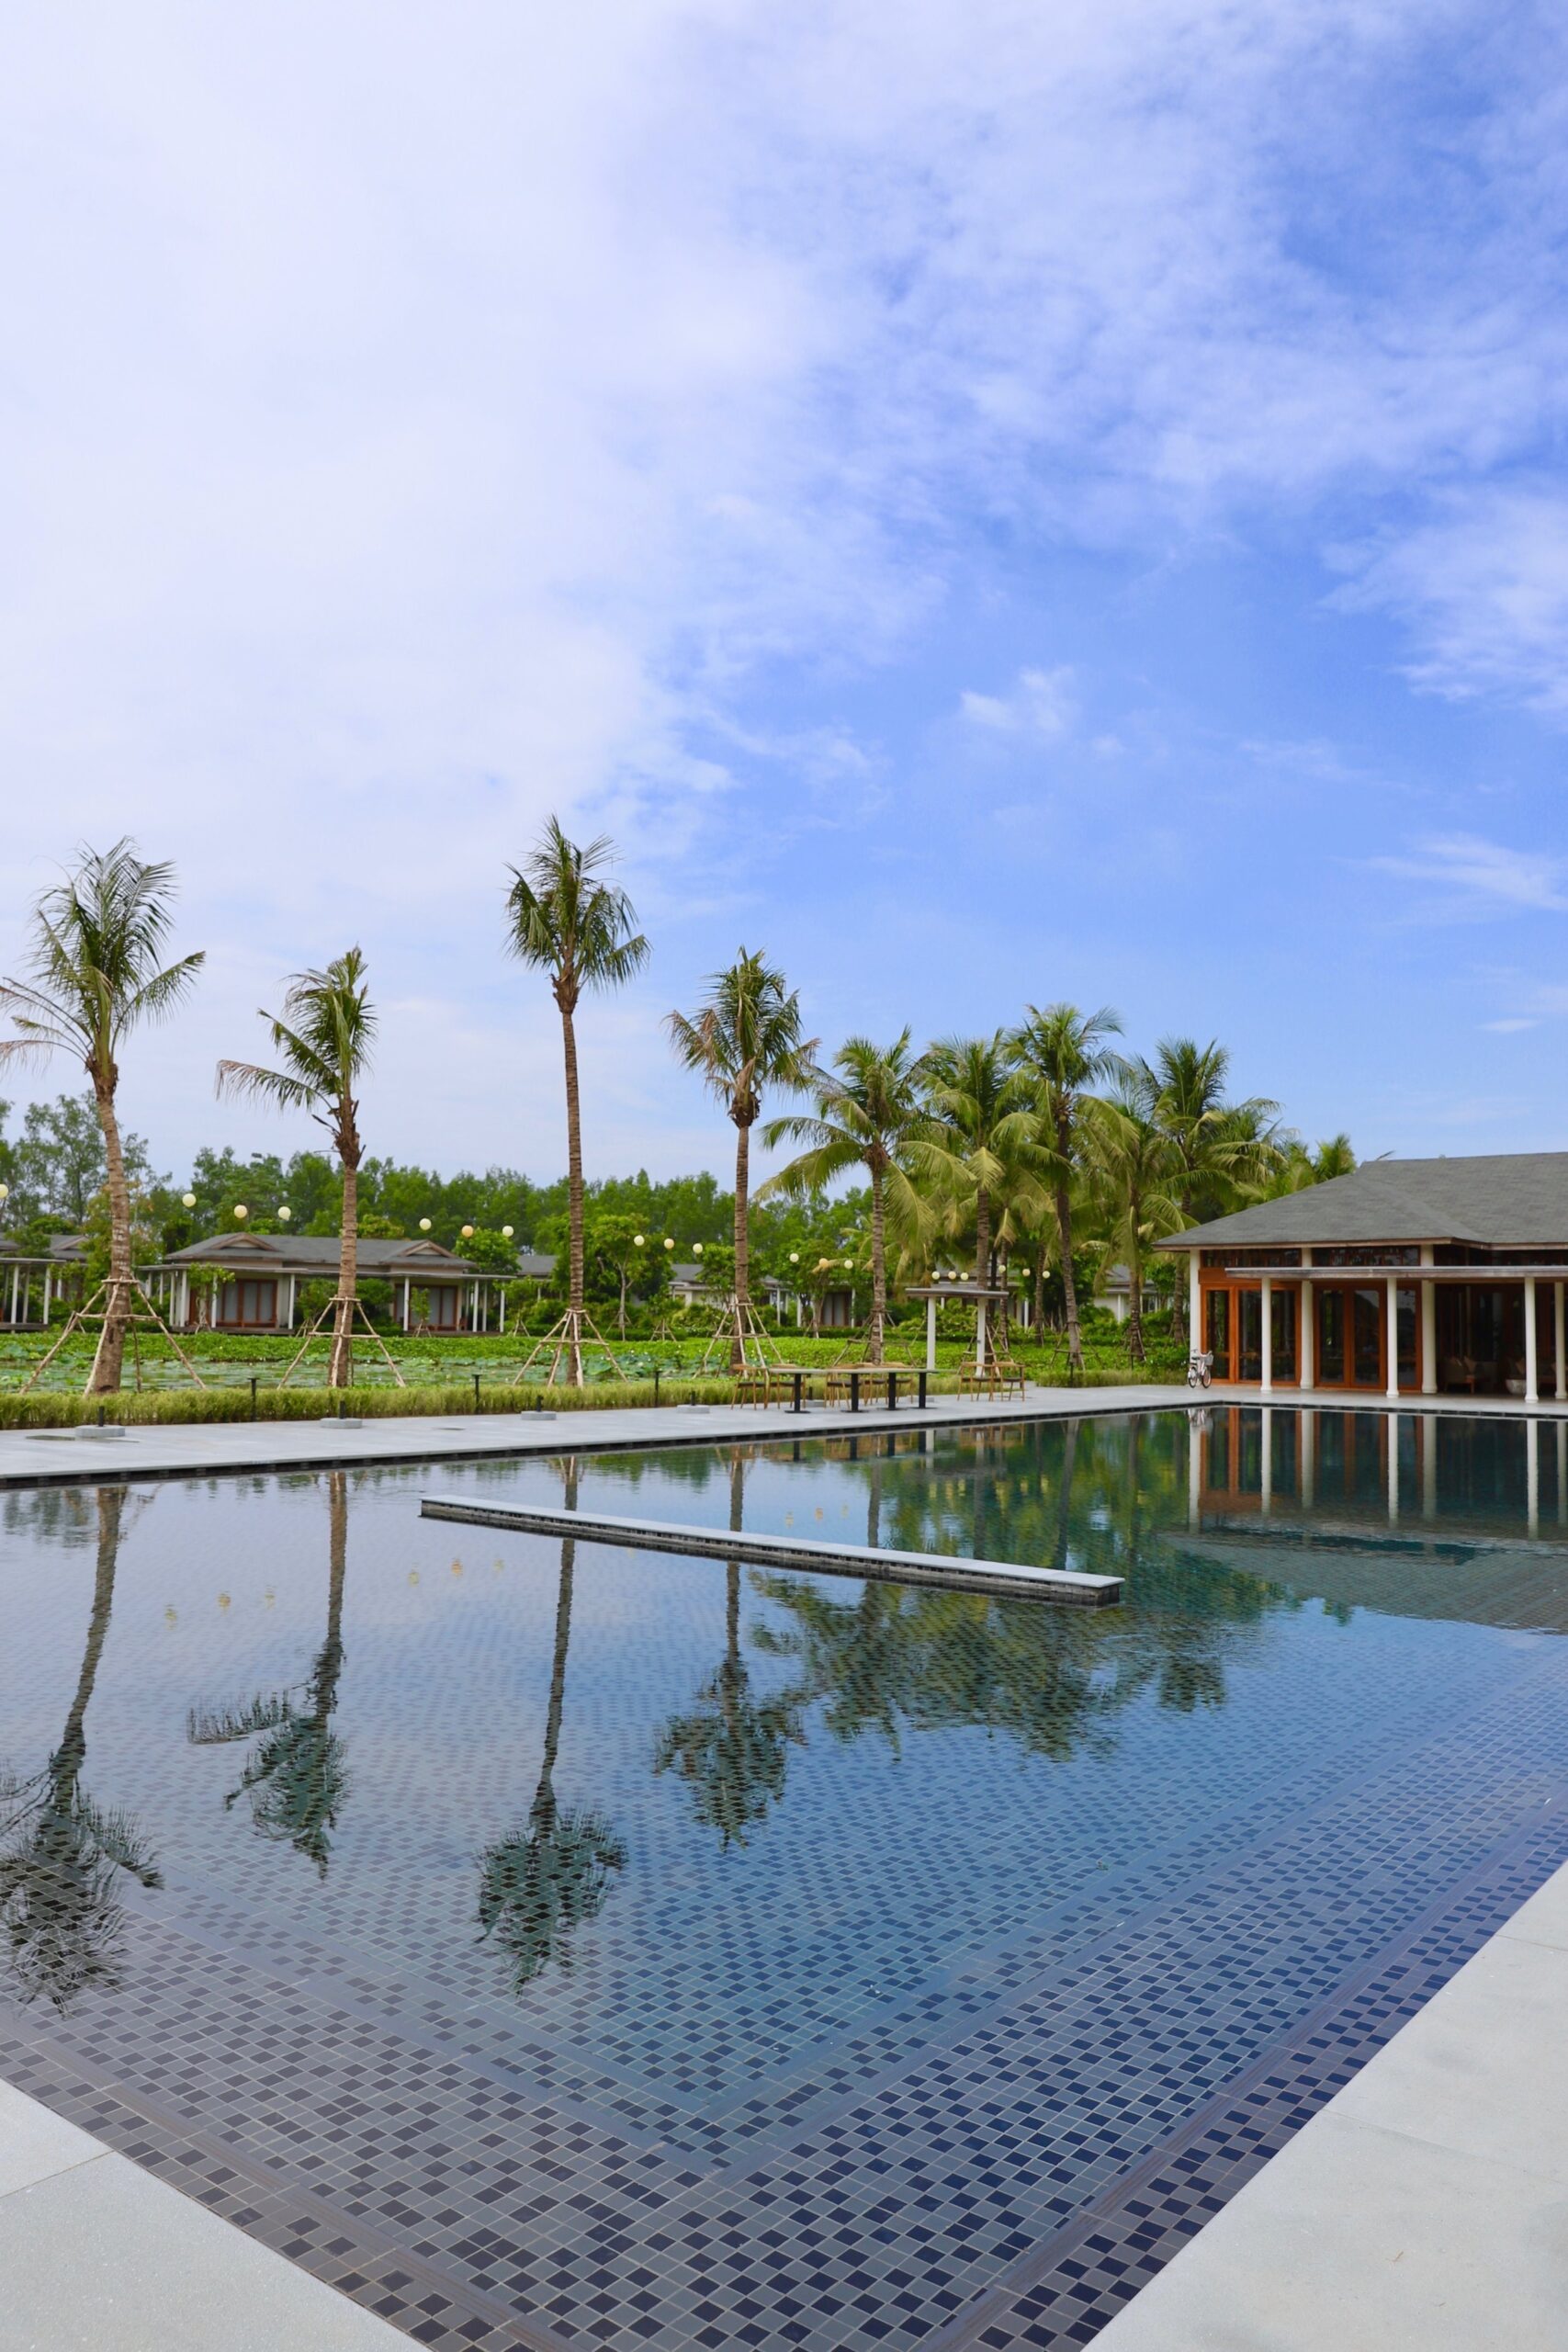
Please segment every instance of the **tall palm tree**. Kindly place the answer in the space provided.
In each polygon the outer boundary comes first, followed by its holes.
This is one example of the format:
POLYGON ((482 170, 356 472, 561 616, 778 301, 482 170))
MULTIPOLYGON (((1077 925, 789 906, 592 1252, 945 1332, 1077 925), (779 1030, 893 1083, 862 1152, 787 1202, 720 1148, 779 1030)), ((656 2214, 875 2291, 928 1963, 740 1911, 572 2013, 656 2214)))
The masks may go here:
POLYGON ((707 998, 694 1018, 672 1011, 665 1021, 676 1055, 685 1068, 699 1074, 737 1130, 734 1221, 734 1328, 731 1342, 732 1368, 742 1368, 749 1305, 750 1137, 769 1086, 804 1091, 817 1076, 811 1060, 818 1041, 804 1039, 798 993, 787 989, 782 970, 768 964, 762 952, 750 953, 741 946, 733 966, 710 977, 707 998))
POLYGON ((344 1472, 329 1473, 329 1577, 325 1637, 302 1693, 293 1690, 256 1698, 242 1708, 190 1712, 186 1736, 194 1745, 220 1745, 262 1736, 237 1787, 224 1799, 227 1811, 243 1793, 249 1795, 252 1817, 265 1837, 291 1844, 326 1877, 333 1832, 348 1787, 343 1742, 333 1726, 344 1656, 342 1629, 346 1572, 347 1486, 344 1472))
POLYGON ((1070 1363, 1080 1370, 1083 1363, 1080 1320, 1073 1263, 1072 1197, 1074 1185, 1082 1171, 1095 1114, 1092 1089, 1119 1069, 1120 1061, 1108 1041, 1121 1031, 1120 1018, 1107 1007, 1088 1014, 1063 1001, 1042 1010, 1032 1006, 1013 1041, 1021 1069, 1033 1089, 1043 1146, 1049 1159, 1051 1188, 1059 1243, 1070 1363))
POLYGON ((883 1360, 887 1296, 886 1242, 888 1220, 906 1243, 915 1242, 930 1229, 933 1216, 913 1182, 908 1148, 927 1124, 918 1069, 907 1027, 886 1050, 862 1037, 851 1037, 833 1057, 833 1069, 813 1072, 816 1113, 778 1118, 765 1127, 762 1140, 771 1149, 786 1139, 807 1148, 760 1189, 759 1199, 777 1191, 798 1198, 816 1193, 852 1167, 866 1169, 871 1193, 872 1308, 866 1360, 876 1364, 883 1360))
POLYGON ((62 2015, 87 1985, 118 1984, 118 1950, 123 1925, 117 1883, 123 1873, 151 1891, 162 1886, 161 1875, 127 1815, 101 1810, 81 1786, 86 1754, 85 1722, 108 1630, 127 1495, 120 1486, 97 1489, 97 1548, 93 1600, 82 1665, 61 1740, 41 1773, 28 1781, 0 1774, 0 1918, 24 2001, 44 1994, 62 2015))
MULTIPOLYGON (((525 1829, 492 1842, 481 1854, 479 1912, 481 1939, 493 1937, 511 1960, 513 1986, 519 1993, 552 1962, 570 1969, 573 1930, 600 1913, 609 1890, 610 1873, 625 1868, 627 1850, 607 1818, 594 1808, 559 1808, 552 1784, 561 1731, 575 1570, 575 1538, 561 1541, 554 1646, 541 1773, 525 1829)), ((568 1458, 564 1506, 574 1510, 577 1504, 577 1458, 568 1458)))
MULTIPOLYGON (((753 1700, 740 1645, 740 1564, 733 1558, 727 1565, 726 1653, 714 1675, 702 1686, 689 1713, 672 1718, 663 1730, 654 1757, 657 1773, 673 1769, 690 1787, 698 1821, 718 1831, 721 1846, 746 1843, 746 1829, 766 1818, 770 1803, 783 1800, 790 1745, 804 1745, 798 1694, 789 1692, 761 1702, 753 1700)), ((738 1448, 731 1454, 730 1531, 742 1528, 744 1460, 738 1448)))
MULTIPOLYGON (((646 964, 650 951, 647 939, 635 930, 636 913, 626 893, 604 877, 615 858, 612 842, 604 835, 581 847, 570 841, 554 816, 521 867, 514 867, 507 902, 507 950, 525 966, 548 971, 562 1025, 569 1162, 569 1275, 564 1351, 570 1385, 582 1385, 581 1330, 584 1303, 584 1193, 575 1017, 582 991, 605 992, 623 986, 646 964)), ((562 1360, 558 1352, 551 1377, 562 1360)))
POLYGON ((0 1064, 64 1050, 80 1058, 89 1079, 104 1141, 110 1227, 110 1256, 104 1319, 87 1385, 88 1394, 118 1390, 132 1297, 131 1206, 117 1109, 119 1052, 137 1025, 166 1017, 185 997, 205 958, 201 950, 167 964, 163 959, 173 920, 174 865, 143 862, 130 839, 123 838, 106 853, 83 846, 64 880, 38 898, 32 911, 25 978, 0 979, 0 1009, 9 1013, 18 1035, 0 1042, 0 1064))
POLYGON ((1176 1188, 1180 1165, 1173 1140, 1160 1128, 1146 1070, 1129 1070, 1120 1091, 1103 1104, 1089 1135, 1089 1158, 1106 1214, 1108 1250, 1126 1269, 1129 1281, 1128 1352, 1134 1363, 1145 1361, 1142 1312, 1145 1260, 1150 1243, 1182 1228, 1182 1210, 1176 1188))
POLYGON ((347 1387, 352 1380, 352 1344, 357 1276, 357 1179, 362 1155, 356 1089, 367 1066, 378 1022, 369 1001, 363 952, 356 945, 324 967, 293 975, 287 984, 282 1017, 261 1012, 285 1066, 275 1069, 227 1059, 219 1063, 218 1094, 254 1098, 282 1108, 304 1109, 330 1134, 341 1163, 343 1182, 339 1266, 328 1381, 332 1387, 347 1387))
POLYGON ((1037 1119, 1006 1033, 999 1029, 987 1038, 942 1040, 930 1047, 917 1067, 931 1121, 909 1142, 910 1164, 916 1176, 945 1208, 948 1230, 957 1236, 973 1217, 976 1283, 989 1285, 998 1226, 1010 1204, 1021 1217, 1043 1196, 1037 1119))
POLYGON ((1159 1042, 1153 1060, 1141 1066, 1153 1088, 1157 1123, 1176 1147, 1180 1164, 1177 1185, 1185 1224, 1199 1223, 1235 1206, 1246 1185, 1265 1182, 1281 1155, 1273 1132, 1280 1105, 1259 1096, 1231 1103, 1225 1097, 1231 1055, 1216 1040, 1202 1047, 1190 1038, 1169 1038, 1159 1042))

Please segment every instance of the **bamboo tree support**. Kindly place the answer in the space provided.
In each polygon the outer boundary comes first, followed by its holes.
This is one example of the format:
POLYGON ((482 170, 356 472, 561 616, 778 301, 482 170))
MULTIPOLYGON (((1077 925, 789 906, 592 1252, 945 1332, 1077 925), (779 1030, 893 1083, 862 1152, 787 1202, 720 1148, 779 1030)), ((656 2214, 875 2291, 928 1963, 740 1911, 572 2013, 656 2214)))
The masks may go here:
POLYGON ((582 1354, 585 1340, 602 1351, 617 1378, 626 1377, 612 1345, 604 1339, 586 1309, 568 1308, 550 1329, 536 1342, 520 1366, 510 1386, 523 1385, 531 1366, 547 1352, 551 1364, 543 1385, 547 1387, 583 1385, 582 1354))
MULTIPOLYGON (((322 1327, 345 1301, 334 1295, 325 1305, 307 1333, 299 1348, 286 1368, 277 1384, 279 1390, 287 1385, 290 1378, 321 1332, 322 1327)), ((376 1329, 361 1300, 356 1296, 349 1303, 353 1314, 356 1314, 369 1337, 379 1351, 398 1386, 406 1387, 408 1384, 379 1334, 376 1329)))
POLYGON ((697 1371, 705 1373, 716 1351, 723 1349, 728 1362, 738 1350, 742 1368, 763 1369, 784 1362, 775 1338, 767 1329, 753 1303, 732 1292, 725 1301, 715 1330, 701 1359, 697 1371))
POLYGON ((149 1292, 139 1277, 107 1276, 85 1304, 73 1310, 54 1345, 50 1349, 23 1385, 21 1394, 32 1389, 74 1333, 96 1316, 102 1316, 102 1326, 84 1394, 90 1396, 102 1352, 104 1335, 109 1324, 116 1294, 125 1293, 123 1321, 131 1333, 137 1388, 141 1386, 138 1299, 197 1387, 205 1389, 209 1386, 164 1319, 149 1292))

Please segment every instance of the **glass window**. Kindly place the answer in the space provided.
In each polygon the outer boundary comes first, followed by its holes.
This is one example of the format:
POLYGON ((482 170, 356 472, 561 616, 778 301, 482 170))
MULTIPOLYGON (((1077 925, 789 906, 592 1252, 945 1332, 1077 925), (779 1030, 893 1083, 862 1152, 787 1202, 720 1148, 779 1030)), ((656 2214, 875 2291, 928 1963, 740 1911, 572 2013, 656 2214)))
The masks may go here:
POLYGON ((1381 1288, 1357 1289, 1352 1295, 1352 1381, 1354 1385, 1375 1386, 1382 1385, 1382 1330, 1384 1294, 1381 1288))
POLYGON ((1293 1381, 1297 1374, 1296 1348, 1298 1293, 1292 1289, 1274 1288, 1271 1303, 1271 1376, 1277 1381, 1293 1381))
POLYGON ((1338 1289, 1318 1288, 1316 1295, 1317 1329, 1317 1380, 1331 1385, 1343 1383, 1346 1376, 1345 1294, 1338 1289))
POLYGON ((1246 1288, 1235 1292, 1237 1363, 1236 1377, 1243 1381, 1257 1381, 1261 1379, 1262 1308, 1260 1289, 1246 1288))
POLYGON ((1223 1379, 1229 1379, 1230 1333, 1230 1293, 1222 1289, 1214 1289, 1207 1294, 1205 1347, 1213 1355, 1215 1374, 1223 1379))

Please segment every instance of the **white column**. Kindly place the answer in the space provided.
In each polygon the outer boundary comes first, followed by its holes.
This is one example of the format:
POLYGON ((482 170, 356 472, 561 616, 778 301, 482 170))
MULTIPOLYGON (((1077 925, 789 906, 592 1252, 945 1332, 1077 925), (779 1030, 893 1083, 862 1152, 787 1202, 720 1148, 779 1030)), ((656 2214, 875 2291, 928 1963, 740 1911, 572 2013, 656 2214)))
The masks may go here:
POLYGON ((1204 1345, 1201 1311, 1201 1306, 1200 1267, 1200 1252, 1195 1249, 1189 1251, 1190 1269, 1189 1287, 1190 1350, 1193 1351, 1201 1351, 1204 1345))
POLYGON ((976 1301, 976 1371, 983 1371, 985 1363, 987 1322, 987 1302, 982 1298, 976 1301))
MULTIPOLYGON (((934 1373, 936 1369, 936 1327, 937 1303, 934 1295, 927 1299, 926 1331, 926 1364, 928 1372, 934 1373)), ((796 1303, 796 1324, 799 1329, 801 1309, 800 1300, 797 1295, 796 1303)))
POLYGON ((1398 1277, 1391 1272, 1387 1281, 1387 1295, 1385 1341, 1387 1363, 1387 1377, 1386 1395, 1391 1397, 1398 1396, 1398 1333, 1397 1321, 1398 1277))
POLYGON ((1554 1341, 1555 1395, 1559 1401, 1568 1399, 1568 1363, 1565 1359, 1565 1284, 1560 1281, 1553 1283, 1553 1321, 1554 1341))
MULTIPOLYGON (((1298 1353, 1299 1385, 1303 1389, 1311 1390, 1315 1386, 1315 1306, 1314 1286, 1304 1273, 1300 1294, 1298 1353)), ((1303 1270, 1311 1267, 1313 1261, 1311 1248, 1303 1248, 1301 1254, 1303 1270)))
POLYGON ((1273 1410, 1265 1407, 1260 1414, 1260 1507, 1262 1515, 1266 1517, 1271 1513, 1272 1495, 1272 1473, 1273 1410))
POLYGON ((1539 1401, 1537 1330, 1537 1281, 1532 1274, 1524 1279, 1525 1363, 1525 1402, 1533 1404, 1539 1401))
POLYGON ((1260 1369, 1260 1391, 1266 1395, 1271 1393, 1273 1384, 1272 1377, 1272 1283, 1270 1275, 1265 1274, 1261 1278, 1260 1313, 1261 1317, 1260 1369))
POLYGON ((498 1321, 497 1326, 498 1333, 503 1335, 505 1329, 505 1318, 507 1297, 507 1285, 503 1283, 498 1286, 498 1321))
POLYGON ((1189 1415, 1189 1483, 1188 1513, 1190 1530, 1198 1531, 1201 1520, 1201 1431, 1198 1409, 1192 1409, 1189 1415))
MULTIPOLYGON (((1423 1395, 1434 1395, 1438 1390, 1436 1284, 1430 1281, 1423 1281, 1419 1287, 1421 1323, 1421 1386, 1423 1395)), ((1421 1245, 1420 1258, 1423 1267, 1430 1267, 1434 1261, 1433 1244, 1421 1245)))
POLYGON ((1304 1411, 1301 1418, 1300 1500, 1304 1510, 1312 1510, 1315 1499, 1315 1459, 1317 1427, 1317 1414, 1314 1411, 1304 1411))

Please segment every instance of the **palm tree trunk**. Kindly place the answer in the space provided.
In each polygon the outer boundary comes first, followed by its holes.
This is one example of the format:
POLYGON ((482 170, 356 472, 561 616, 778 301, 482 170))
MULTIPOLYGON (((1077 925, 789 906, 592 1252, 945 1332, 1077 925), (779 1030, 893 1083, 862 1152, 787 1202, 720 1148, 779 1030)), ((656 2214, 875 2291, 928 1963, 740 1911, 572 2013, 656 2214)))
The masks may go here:
POLYGON ((738 1373, 744 1368, 744 1332, 749 1298, 749 1158, 750 1121, 738 1121, 733 1238, 734 1242, 734 1289, 736 1325, 731 1342, 730 1369, 738 1373))
POLYGON ((867 1362, 880 1365, 884 1359, 884 1338, 886 1312, 886 1287, 885 1230, 884 1178, 880 1168, 873 1165, 871 1171, 872 1312, 866 1355, 867 1362))
POLYGON ((1057 1501, 1056 1535, 1051 1564, 1058 1572, 1064 1570, 1068 1564, 1071 1527, 1071 1502, 1079 1421, 1075 1417, 1067 1420, 1064 1433, 1064 1447, 1057 1501))
POLYGON ((131 1305, 130 1202, 112 1087, 95 1079, 95 1099, 105 1146, 110 1227, 110 1256, 105 1317, 86 1391, 90 1394, 116 1393, 121 1387, 124 1348, 131 1305))
POLYGON ((584 1193, 581 1154, 579 1077, 572 1011, 561 1005, 568 1139, 569 1224, 568 1350, 570 1385, 583 1385, 581 1324, 584 1300, 584 1193))
POLYGON ((357 1166, 345 1160, 343 1170, 343 1194, 340 1227, 340 1261, 328 1381, 329 1388, 343 1389, 351 1385, 353 1374, 352 1354, 353 1328, 357 1273, 357 1166))
POLYGON ((1062 1181, 1055 1188, 1055 1203, 1059 1238, 1068 1347, 1069 1364, 1079 1371, 1084 1367, 1077 1301, 1072 1258, 1072 1224, 1069 1189, 1062 1181))
POLYGON ((1129 1304, 1128 1338, 1130 1361, 1142 1364, 1146 1359, 1142 1312, 1142 1254, 1134 1238, 1131 1243, 1127 1254, 1127 1269, 1129 1280, 1129 1304))

